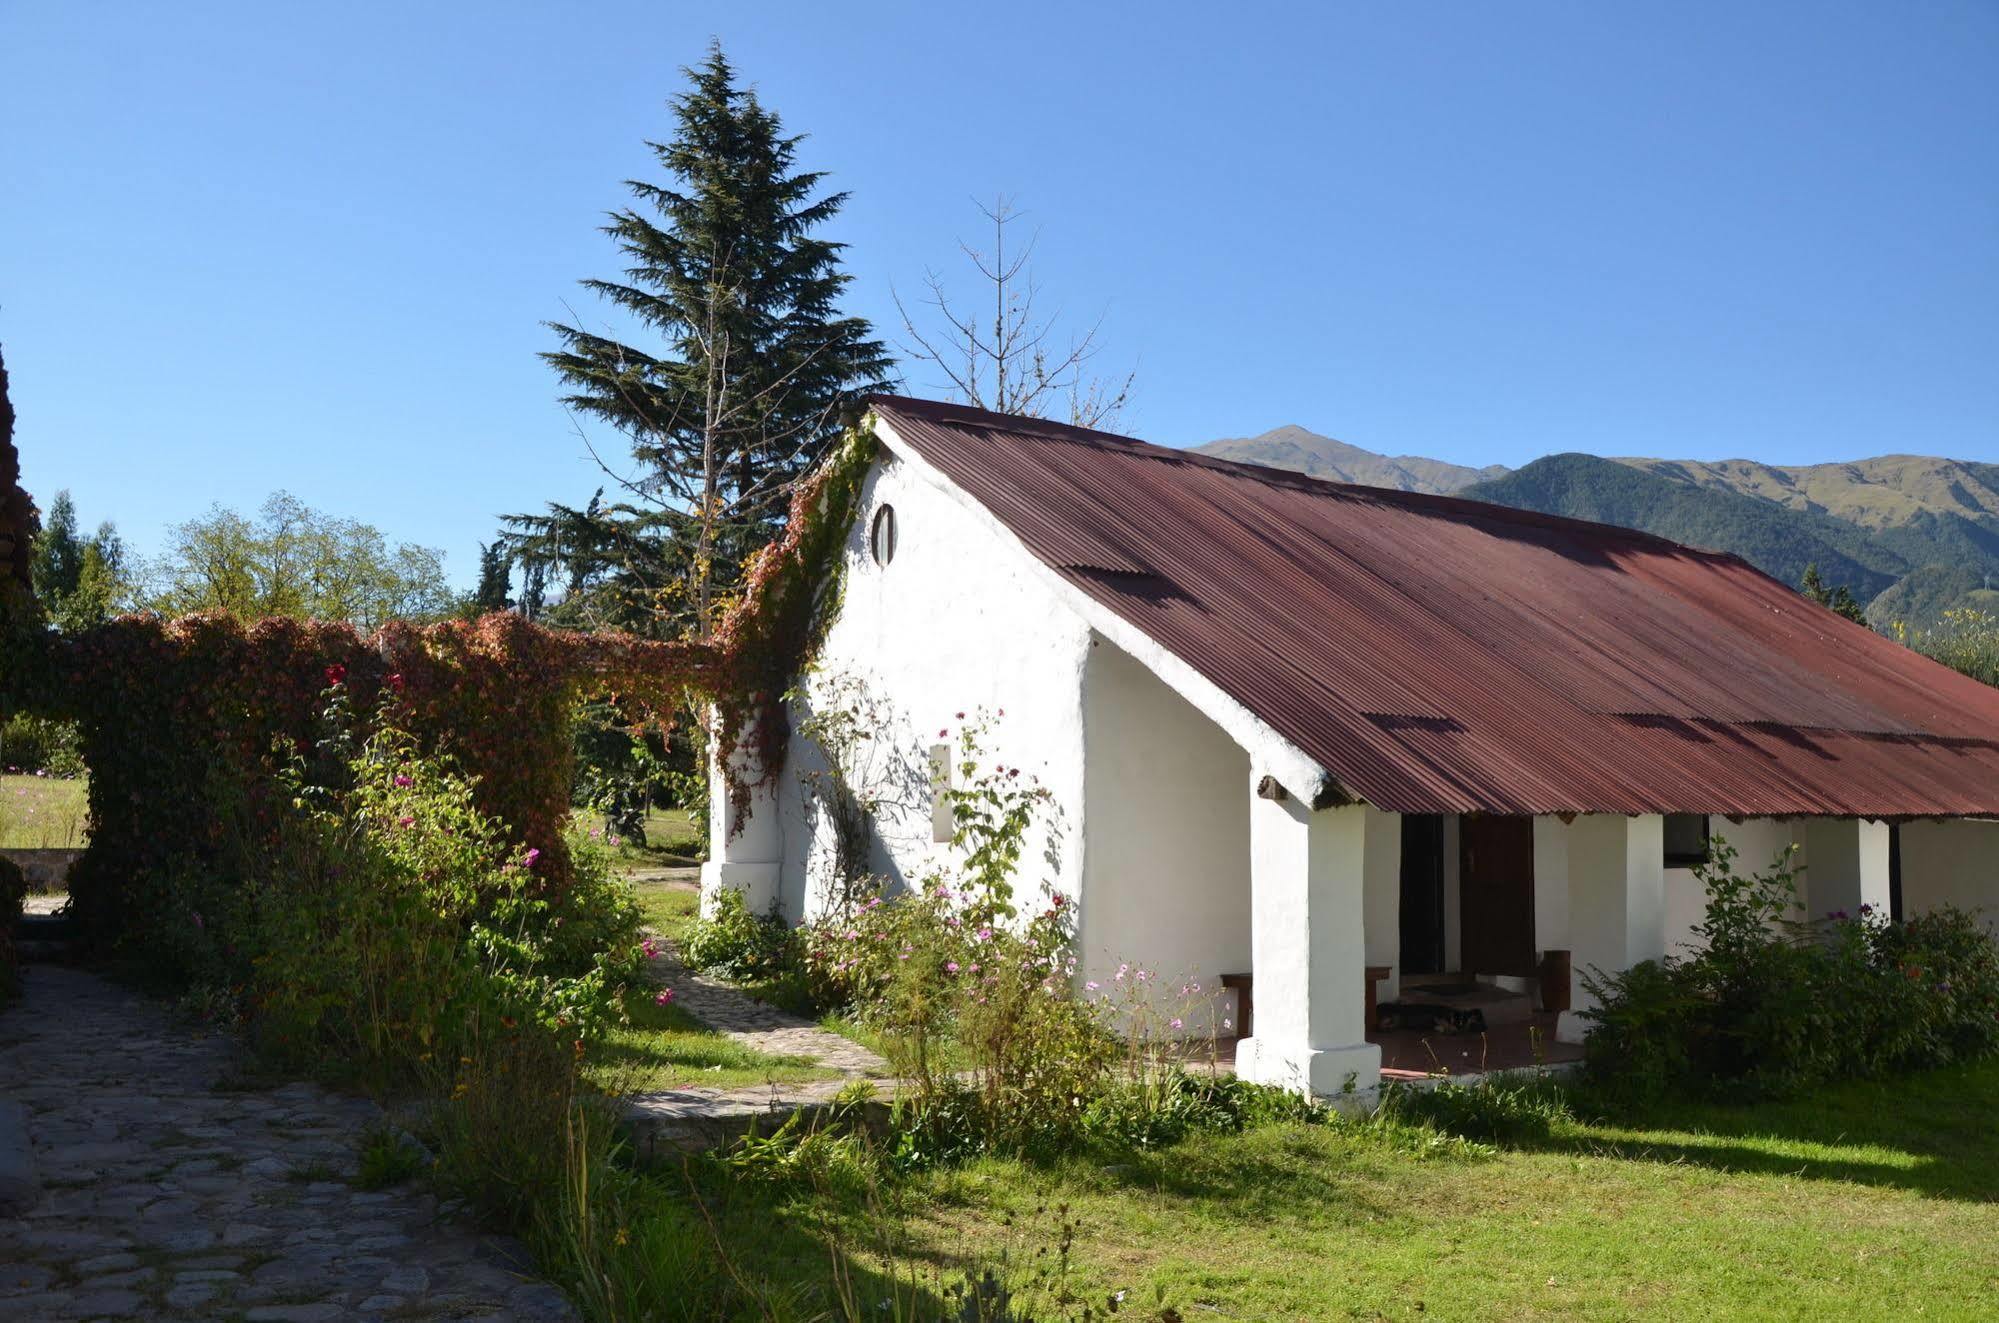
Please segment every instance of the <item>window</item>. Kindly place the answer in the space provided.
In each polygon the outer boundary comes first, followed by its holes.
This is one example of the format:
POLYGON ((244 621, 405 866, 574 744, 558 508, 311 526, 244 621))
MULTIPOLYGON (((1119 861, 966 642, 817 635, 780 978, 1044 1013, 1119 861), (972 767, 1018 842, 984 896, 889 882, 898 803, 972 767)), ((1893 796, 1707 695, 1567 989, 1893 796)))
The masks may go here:
POLYGON ((893 558, 896 550, 898 536, 895 512, 892 506, 884 504, 876 513, 871 524, 870 547, 873 558, 878 565, 886 567, 893 558))
POLYGON ((949 843, 955 837, 955 818, 954 805, 949 793, 952 779, 951 746, 943 743, 931 745, 929 752, 932 791, 931 810, 933 841, 937 843, 949 843))
POLYGON ((1669 868, 1690 868, 1705 864, 1709 857, 1709 817, 1701 814, 1668 814, 1664 816, 1664 865, 1669 868))

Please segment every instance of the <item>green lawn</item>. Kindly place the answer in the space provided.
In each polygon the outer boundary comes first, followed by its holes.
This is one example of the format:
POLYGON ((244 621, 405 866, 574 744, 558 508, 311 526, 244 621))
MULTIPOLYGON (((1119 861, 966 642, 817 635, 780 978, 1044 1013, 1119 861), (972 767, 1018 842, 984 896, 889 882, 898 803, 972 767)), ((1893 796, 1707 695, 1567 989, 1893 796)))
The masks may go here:
POLYGON ((0 775, 0 848, 80 848, 85 841, 87 783, 80 779, 65 780, 23 775, 0 775))
MULTIPOLYGON (((1047 1167, 998 1160, 916 1178, 885 1196, 899 1211, 900 1251, 934 1267, 1008 1256, 1017 1264, 1056 1242, 1064 1219, 1076 1222, 1073 1283, 1085 1301, 1128 1288, 1125 1316, 1152 1319, 1158 1298, 1185 1318, 1331 1319, 1995 1317, 1999 1282, 1999 1061, 1894 1083, 1849 1086, 1781 1107, 1683 1108, 1644 1125, 1569 1125, 1542 1142, 1484 1157, 1442 1156, 1363 1127, 1276 1126, 1240 1136, 1204 1136, 1154 1154, 1081 1156, 1047 1167)), ((814 1275, 807 1227, 859 1226, 859 1210, 802 1194, 782 1211, 795 1235, 773 1240, 761 1270, 780 1280, 814 1275)))
POLYGON ((646 821, 647 842, 643 847, 622 838, 614 845, 610 844, 601 815, 582 808, 576 811, 576 821, 585 829, 595 832, 606 844, 613 866, 622 870, 696 865, 706 856, 706 841, 687 810, 675 808, 649 810, 646 821))
POLYGON ((759 1053, 705 1026, 677 1006, 656 1004, 652 993, 642 990, 628 994, 625 1005, 631 1024, 611 1031, 593 1050, 585 1073, 600 1086, 618 1092, 656 1091, 691 1087, 734 1088, 832 1078, 839 1072, 817 1068, 810 1058, 759 1053))

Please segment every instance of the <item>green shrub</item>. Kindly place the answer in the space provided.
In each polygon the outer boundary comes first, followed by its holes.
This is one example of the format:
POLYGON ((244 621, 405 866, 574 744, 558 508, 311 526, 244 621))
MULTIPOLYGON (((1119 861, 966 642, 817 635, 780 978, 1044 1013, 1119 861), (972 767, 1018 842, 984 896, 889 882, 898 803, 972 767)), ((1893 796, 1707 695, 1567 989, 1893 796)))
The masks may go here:
POLYGON ((1489 1077, 1470 1084, 1448 1081, 1433 1085, 1392 1087, 1384 1090, 1380 1108, 1387 1115, 1469 1140, 1503 1144, 1545 1139, 1561 1124, 1575 1120, 1564 1086, 1544 1074, 1489 1077))
POLYGON ((429 1164, 426 1154, 412 1138, 392 1127, 377 1125, 365 1131, 360 1141, 354 1186, 364 1190, 378 1190, 402 1184, 422 1173, 429 1164))
POLYGON ((1586 1044, 1592 1084, 1608 1097, 1643 1102, 1671 1093, 1786 1094, 1840 1077, 1864 1077, 1935 1066, 1999 1050, 1999 948, 1971 914, 1948 908, 1898 923, 1868 907, 1805 924, 1790 921, 1798 891, 1787 856, 1759 874, 1738 875, 1733 851, 1722 841, 1700 873, 1708 892, 1703 949, 1687 959, 1646 962, 1622 973, 1584 977, 1600 1005, 1586 1014, 1595 1024, 1586 1044))
POLYGON ((741 892, 725 887, 715 895, 710 914, 690 927, 681 952, 689 965, 736 979, 766 979, 782 974, 795 966, 796 943, 793 932, 774 909, 763 916, 751 913, 741 892))
POLYGON ((0 726, 0 767, 7 771, 69 779, 84 776, 86 769, 81 748, 81 735, 76 723, 54 720, 26 713, 17 713, 0 726))

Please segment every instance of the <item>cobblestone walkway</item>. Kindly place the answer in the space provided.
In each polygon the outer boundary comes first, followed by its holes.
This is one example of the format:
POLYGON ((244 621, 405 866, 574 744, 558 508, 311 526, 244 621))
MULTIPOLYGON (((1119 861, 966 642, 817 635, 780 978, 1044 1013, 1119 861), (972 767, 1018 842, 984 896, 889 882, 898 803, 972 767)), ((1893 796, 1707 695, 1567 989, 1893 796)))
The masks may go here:
POLYGON ((652 967, 654 978, 674 990, 675 1003, 708 1026, 757 1051, 774 1055, 812 1058, 821 1067, 838 1070, 850 1078, 885 1075, 888 1064, 873 1051, 815 1023, 772 1007, 723 981, 688 969, 669 943, 662 943, 662 956, 652 967))
MULTIPOLYGON (((652 967, 654 978, 674 991, 676 1003, 705 1024, 748 1047, 766 1054, 812 1058, 821 1067, 836 1070, 851 1078, 885 1076, 889 1066, 878 1054, 813 1022, 774 1008, 721 980, 685 967, 671 941, 661 938, 662 956, 652 967)), ((698 890, 698 869, 660 869, 631 874, 633 882, 668 885, 676 889, 698 890)))
POLYGON ((519 1249, 441 1217, 434 1199, 411 1186, 369 1193, 351 1187, 359 1134, 381 1117, 374 1105, 299 1083, 264 1092, 217 1092, 238 1061, 230 1041, 177 1028, 157 1005, 89 973, 56 966, 32 965, 24 969, 25 998, 0 1014, 0 1097, 24 1104, 44 1194, 23 1218, 0 1221, 0 1320, 112 1318, 228 1319, 302 1323, 356 1319, 572 1319, 575 1313, 557 1288, 513 1272, 519 1249))

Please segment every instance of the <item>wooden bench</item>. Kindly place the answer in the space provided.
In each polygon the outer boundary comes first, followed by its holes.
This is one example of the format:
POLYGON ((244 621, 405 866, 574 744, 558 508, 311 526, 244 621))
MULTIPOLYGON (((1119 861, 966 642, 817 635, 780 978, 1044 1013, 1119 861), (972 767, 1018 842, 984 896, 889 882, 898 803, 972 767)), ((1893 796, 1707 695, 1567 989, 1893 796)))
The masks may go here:
MULTIPOLYGON (((1223 988, 1236 991, 1238 995, 1236 1034, 1239 1038, 1253 1037, 1253 974, 1244 972, 1222 975, 1219 982, 1223 988)), ((1392 966, 1366 966, 1365 971, 1365 985, 1364 1026, 1369 1032, 1377 1028, 1377 985, 1392 974, 1392 966)))

